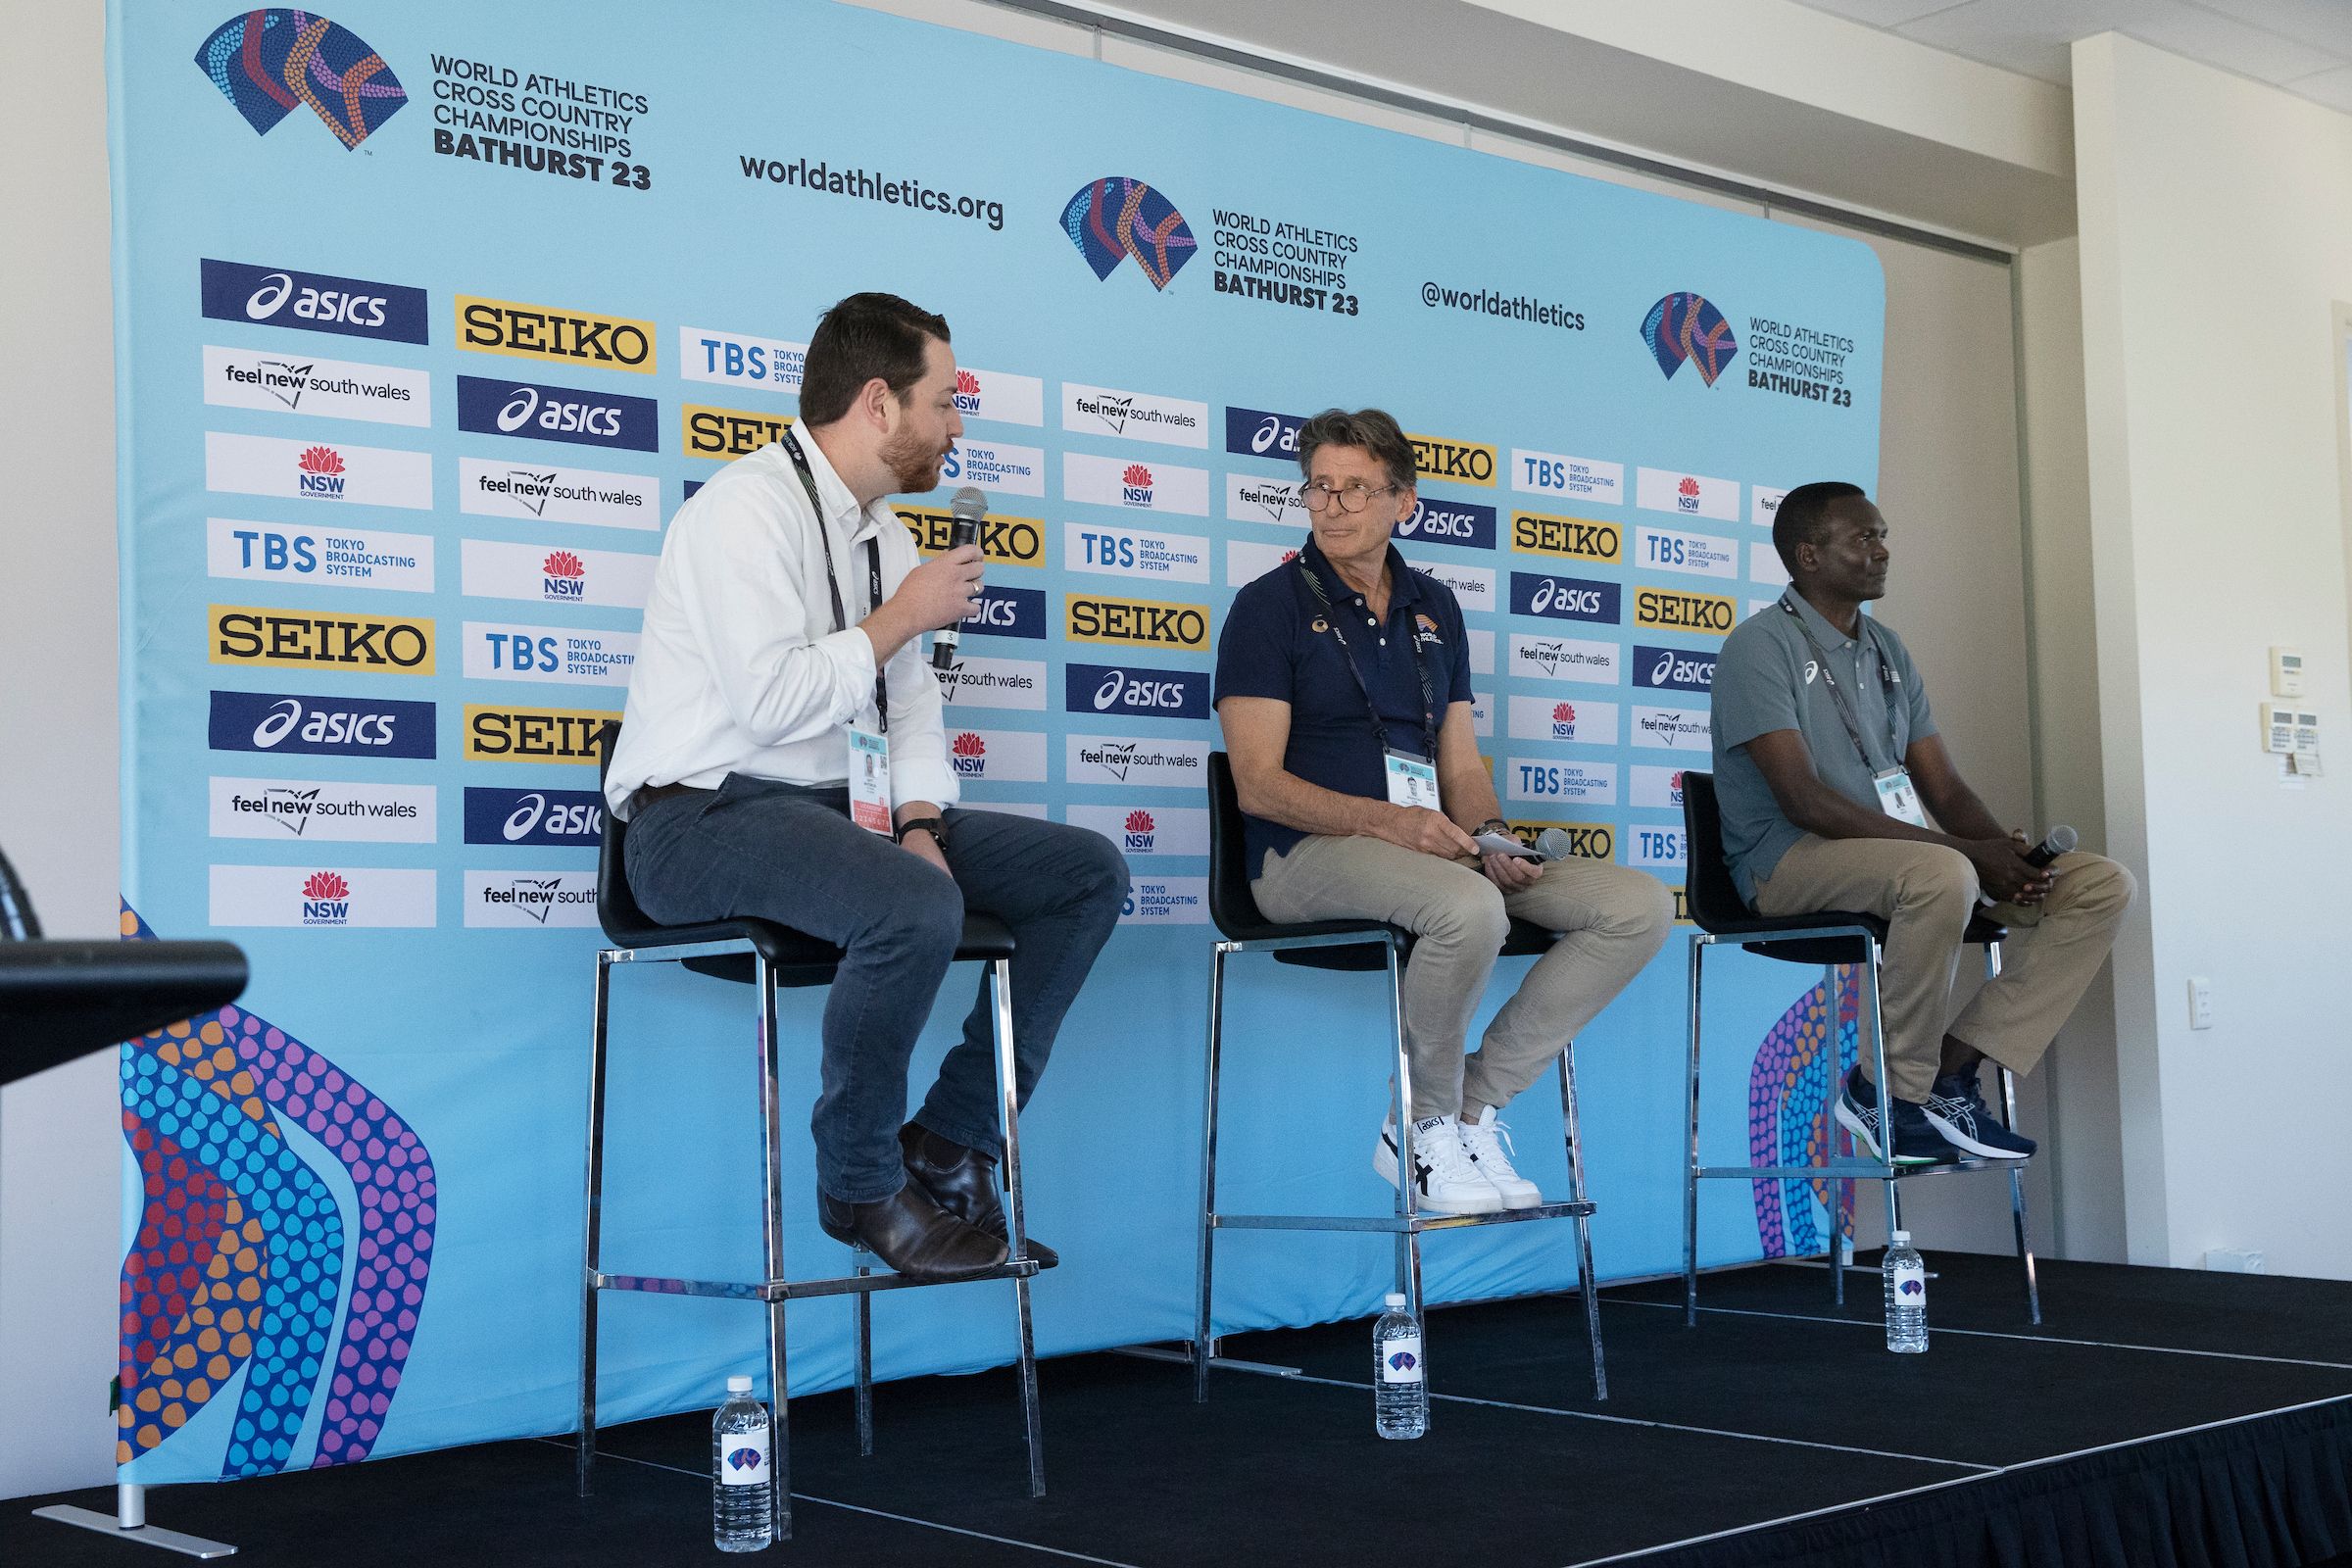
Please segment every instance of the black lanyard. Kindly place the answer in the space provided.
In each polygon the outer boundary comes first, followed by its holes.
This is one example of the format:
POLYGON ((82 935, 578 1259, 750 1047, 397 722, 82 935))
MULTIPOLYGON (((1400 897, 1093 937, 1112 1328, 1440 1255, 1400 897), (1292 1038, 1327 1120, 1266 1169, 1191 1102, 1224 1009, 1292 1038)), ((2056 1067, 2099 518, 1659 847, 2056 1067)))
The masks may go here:
MULTIPOLYGON (((1869 755, 1851 700, 1836 678, 1829 656, 1798 610, 1784 596, 1778 604, 1792 618, 1815 655, 1816 662, 1843 725, 1866 768, 1875 774, 1881 771, 1869 755)), ((1883 650, 1879 648, 1868 616, 1859 614, 1858 641, 1867 646, 1879 664, 1883 687, 1889 684, 1889 668, 1883 650)), ((1886 710, 1890 766, 1902 765, 1896 742, 1893 709, 1889 704, 1886 710)))
MULTIPOLYGON (((850 628, 838 581, 825 514, 810 466, 793 431, 786 429, 781 438, 809 501, 826 564, 828 589, 837 631, 850 628)), ((866 542, 870 605, 877 609, 883 600, 878 539, 870 536, 866 542)), ((885 660, 875 660, 875 700, 880 733, 887 735, 888 711, 885 660)))
MULTIPOLYGON (((1329 622, 1341 646, 1343 661, 1359 690, 1384 752, 1391 750, 1386 724, 1350 650, 1341 622, 1341 612, 1333 609, 1332 602, 1319 576, 1300 555, 1296 563, 1316 600, 1330 617, 1329 622)), ((1434 764, 1438 752, 1434 690, 1418 635, 1407 634, 1422 698, 1425 758, 1434 764)), ((1392 594, 1402 584, 1393 582, 1392 594)))

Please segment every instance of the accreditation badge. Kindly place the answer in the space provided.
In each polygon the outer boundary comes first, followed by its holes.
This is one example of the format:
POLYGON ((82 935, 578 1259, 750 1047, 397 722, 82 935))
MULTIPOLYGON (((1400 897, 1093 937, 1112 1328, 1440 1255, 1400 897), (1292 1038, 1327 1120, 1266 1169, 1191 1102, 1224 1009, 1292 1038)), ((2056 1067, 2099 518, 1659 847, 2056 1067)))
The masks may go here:
POLYGON ((1876 773, 1873 780, 1884 813, 1921 828, 1930 826, 1915 787, 1906 768, 1898 766, 1876 773))
POLYGON ((853 724, 849 729, 849 785, 852 819, 857 825, 887 837, 892 834, 892 816, 889 745, 885 735, 853 724))
POLYGON ((1393 805, 1441 809, 1441 800, 1436 769, 1430 761, 1403 752, 1388 748, 1385 752, 1388 798, 1393 805))

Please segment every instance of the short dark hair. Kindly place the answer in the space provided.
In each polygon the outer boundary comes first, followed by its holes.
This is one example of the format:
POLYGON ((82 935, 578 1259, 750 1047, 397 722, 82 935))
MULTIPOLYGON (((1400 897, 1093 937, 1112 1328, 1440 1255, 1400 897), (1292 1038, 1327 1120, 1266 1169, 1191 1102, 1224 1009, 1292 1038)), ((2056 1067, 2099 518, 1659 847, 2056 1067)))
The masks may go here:
POLYGON ((1326 445, 1364 449, 1384 465, 1393 484, 1402 488, 1415 485, 1416 462, 1413 447, 1393 416, 1376 408, 1349 413, 1334 408, 1315 415, 1301 425, 1297 441, 1298 455, 1302 473, 1310 471, 1313 453, 1326 445))
POLYGON ((865 383, 879 376, 902 403, 926 367, 927 340, 952 341, 946 318, 889 293, 861 292, 843 299, 825 313, 811 336, 806 355, 800 399, 801 418, 812 427, 830 424, 846 416, 865 383))
POLYGON ((1832 505, 1838 500, 1867 496, 1862 487, 1845 481, 1816 481, 1797 486, 1785 494, 1776 511, 1772 529, 1773 543, 1785 566, 1792 572, 1797 569, 1796 551, 1799 544, 1822 542, 1832 505))

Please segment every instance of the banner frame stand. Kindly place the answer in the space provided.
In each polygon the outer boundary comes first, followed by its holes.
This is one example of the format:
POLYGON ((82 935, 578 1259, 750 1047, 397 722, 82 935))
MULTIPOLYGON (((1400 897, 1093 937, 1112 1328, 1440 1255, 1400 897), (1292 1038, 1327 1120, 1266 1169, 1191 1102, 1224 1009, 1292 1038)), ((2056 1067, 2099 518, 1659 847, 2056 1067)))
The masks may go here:
POLYGON ((146 1524, 146 1487, 140 1483, 123 1481, 117 1484, 118 1507, 115 1515, 74 1505, 52 1505, 31 1510, 34 1517, 107 1534, 123 1541, 179 1552, 200 1559, 221 1558, 237 1553, 238 1546, 146 1524))

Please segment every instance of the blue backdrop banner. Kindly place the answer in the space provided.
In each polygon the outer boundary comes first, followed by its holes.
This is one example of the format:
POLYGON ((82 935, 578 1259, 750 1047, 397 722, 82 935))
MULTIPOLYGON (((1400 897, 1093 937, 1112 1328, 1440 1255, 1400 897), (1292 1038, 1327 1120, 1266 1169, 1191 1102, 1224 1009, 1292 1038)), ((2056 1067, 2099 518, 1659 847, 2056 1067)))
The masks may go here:
MULTIPOLYGON (((122 1459, 147 1482, 227 1477, 565 1427, 571 1422, 595 894, 594 728, 620 710, 662 526, 687 493, 794 418, 803 344, 825 305, 862 288, 901 292, 952 320, 967 431, 941 491, 902 507, 918 543, 939 548, 952 488, 988 490, 989 590, 948 684, 951 751, 969 802, 1099 830, 1129 856, 1135 891, 1025 1126, 1032 1226, 1068 1259, 1038 1287, 1040 1348, 1051 1353, 1189 1333, 1204 998, 1208 670, 1231 593, 1304 542, 1294 440, 1322 407, 1385 406, 1413 433, 1425 481, 1399 545, 1460 597, 1472 634, 1481 737, 1510 815, 1681 885, 1680 768, 1705 758, 1712 651, 1780 585, 1768 525, 1783 489, 1813 477, 1875 483, 1884 283, 1863 244, 1036 49, 810 0, 716 0, 682 11, 599 0, 524 8, 425 0, 228 13, 113 0, 109 31, 117 269, 127 938, 225 936, 253 956, 247 999, 125 1048, 122 1459)), ((615 988, 608 1267, 750 1278, 759 1258, 752 1008, 742 990, 689 975, 622 973, 615 988)), ((1379 985, 1244 962, 1230 987, 1224 1189, 1236 1205, 1373 1213, 1389 1200, 1369 1162, 1385 1098, 1379 985)), ((1684 945, 1678 940, 1580 1042, 1601 1272, 1658 1271, 1677 1262, 1684 945)), ((1853 1002, 1753 961, 1726 963, 1712 1003, 1711 1157, 1771 1159, 1827 1136, 1811 1107, 1853 1002)), ((623 1298, 606 1314, 606 1408, 616 1419, 717 1401, 721 1374, 758 1366, 759 1314, 729 1303, 623 1298)), ((1222 1247, 1218 1317, 1227 1329, 1326 1319, 1375 1306, 1390 1261, 1376 1240, 1269 1233, 1222 1247)), ((875 1314, 884 1374, 973 1369, 1010 1357, 1010 1314, 981 1285, 886 1298, 875 1314)), ((1433 1299, 1560 1288, 1575 1275, 1567 1232, 1532 1225, 1432 1241, 1433 1299)), ((1708 1261, 1819 1248, 1818 1195, 1763 1183, 1709 1195, 1708 1261)), ((795 1389, 846 1380, 850 1310, 795 1310, 795 1389)), ((1530 1174, 1564 1181, 1556 1098, 1540 1091, 1510 1112, 1530 1174)), ((814 1098, 816 994, 785 998, 789 1101, 814 1098)), ((796 1272, 840 1270, 800 1178, 785 1193, 796 1272)), ((927 1075, 963 1010, 960 972, 915 1063, 927 1075)))

